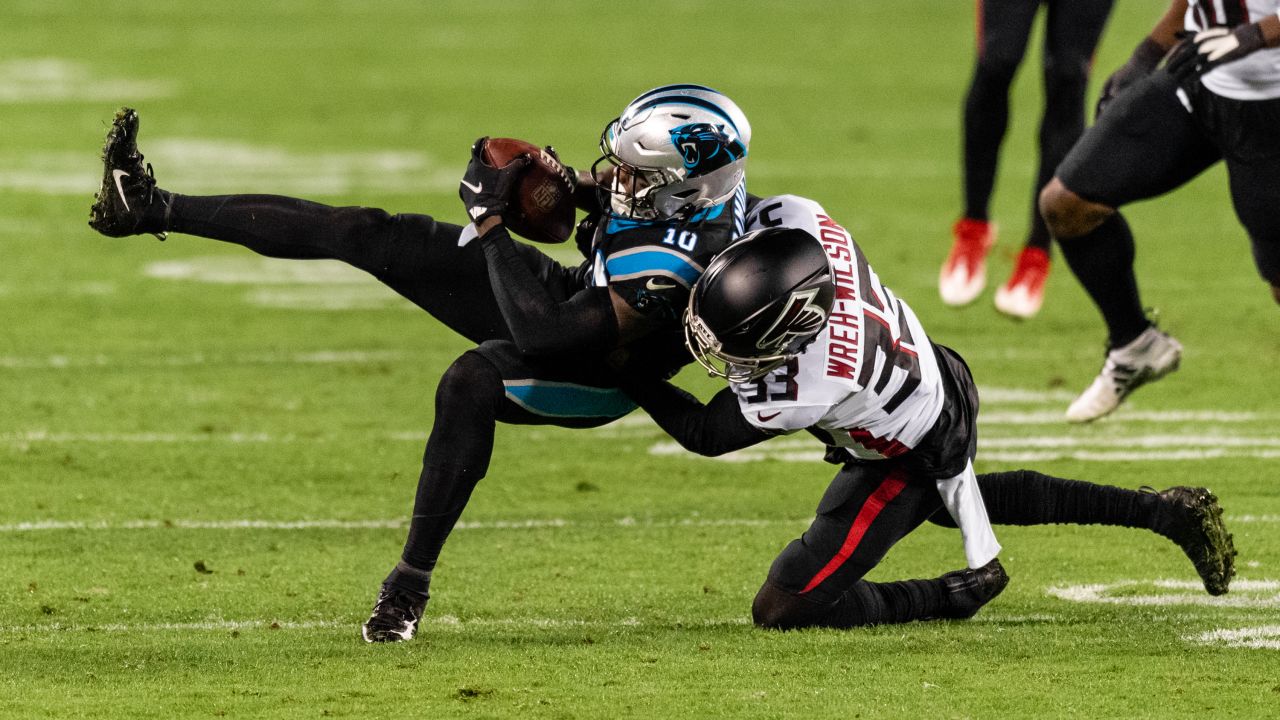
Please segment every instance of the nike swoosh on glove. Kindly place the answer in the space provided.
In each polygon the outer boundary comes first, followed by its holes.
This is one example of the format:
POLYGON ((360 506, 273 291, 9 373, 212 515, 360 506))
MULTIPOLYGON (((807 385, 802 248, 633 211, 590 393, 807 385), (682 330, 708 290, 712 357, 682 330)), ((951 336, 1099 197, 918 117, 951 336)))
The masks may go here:
POLYGON ((501 216, 507 209, 512 193, 520 176, 532 159, 522 155, 499 169, 489 165, 484 158, 484 147, 489 137, 482 137, 473 144, 470 160, 459 186, 459 195, 470 218, 477 226, 484 220, 493 216, 501 216))

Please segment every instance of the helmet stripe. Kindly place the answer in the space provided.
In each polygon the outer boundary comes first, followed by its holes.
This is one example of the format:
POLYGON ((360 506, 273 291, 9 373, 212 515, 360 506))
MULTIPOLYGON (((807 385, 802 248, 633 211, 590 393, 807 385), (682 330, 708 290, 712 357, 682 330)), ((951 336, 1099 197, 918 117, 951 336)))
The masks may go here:
POLYGON ((650 108, 664 104, 684 104, 702 108, 710 111, 720 116, 733 128, 734 132, 740 136, 741 134, 736 124, 726 111, 716 104, 700 98, 689 96, 676 95, 674 96, 654 98, 642 104, 629 107, 626 115, 633 115, 650 108))
POLYGON ((691 90, 704 91, 724 95, 716 90, 706 86, 695 84, 673 84, 655 88, 644 93, 633 100, 631 104, 634 104, 648 97, 660 93, 672 92, 682 90, 691 90))

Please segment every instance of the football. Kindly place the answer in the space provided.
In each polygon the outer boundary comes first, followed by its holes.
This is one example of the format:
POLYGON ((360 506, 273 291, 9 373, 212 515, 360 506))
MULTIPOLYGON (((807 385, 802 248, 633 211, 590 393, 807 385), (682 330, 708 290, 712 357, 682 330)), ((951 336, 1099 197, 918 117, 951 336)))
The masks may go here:
POLYGON ((507 227, 513 232, 529 240, 544 243, 560 243, 570 238, 575 222, 575 208, 572 193, 573 184, 568 171, 550 151, 528 142, 511 138, 488 138, 483 149, 483 159, 493 167, 503 167, 525 153, 533 160, 519 179, 514 192, 514 202, 503 219, 507 227))

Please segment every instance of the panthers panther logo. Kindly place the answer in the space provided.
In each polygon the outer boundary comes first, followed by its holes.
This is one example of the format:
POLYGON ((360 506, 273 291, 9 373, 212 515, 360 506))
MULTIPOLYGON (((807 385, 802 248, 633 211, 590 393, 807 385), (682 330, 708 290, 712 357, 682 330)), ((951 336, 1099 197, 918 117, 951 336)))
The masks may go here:
POLYGON ((771 327, 765 331, 756 344, 757 349, 774 354, 781 354, 797 339, 805 339, 817 333, 827 322, 827 312, 813 301, 820 291, 815 288, 793 293, 785 308, 771 327))
POLYGON ((673 143, 680 150, 684 165, 690 176, 704 175, 729 164, 745 156, 747 150, 737 138, 725 132, 724 125, 713 125, 709 123, 692 123, 675 128, 670 131, 673 143))

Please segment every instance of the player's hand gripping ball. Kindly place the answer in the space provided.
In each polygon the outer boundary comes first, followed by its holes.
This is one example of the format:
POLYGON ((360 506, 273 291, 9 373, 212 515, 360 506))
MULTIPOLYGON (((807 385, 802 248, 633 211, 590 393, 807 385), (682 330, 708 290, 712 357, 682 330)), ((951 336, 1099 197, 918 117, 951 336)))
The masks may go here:
POLYGON ((483 143, 481 157, 489 166, 501 168, 523 156, 528 157, 530 161, 517 179, 506 210, 503 214, 504 224, 513 232, 530 240, 543 243, 559 243, 569 239, 575 224, 575 209, 573 192, 576 181, 573 171, 561 163, 552 147, 541 148, 531 143, 511 138, 487 138, 483 143))

